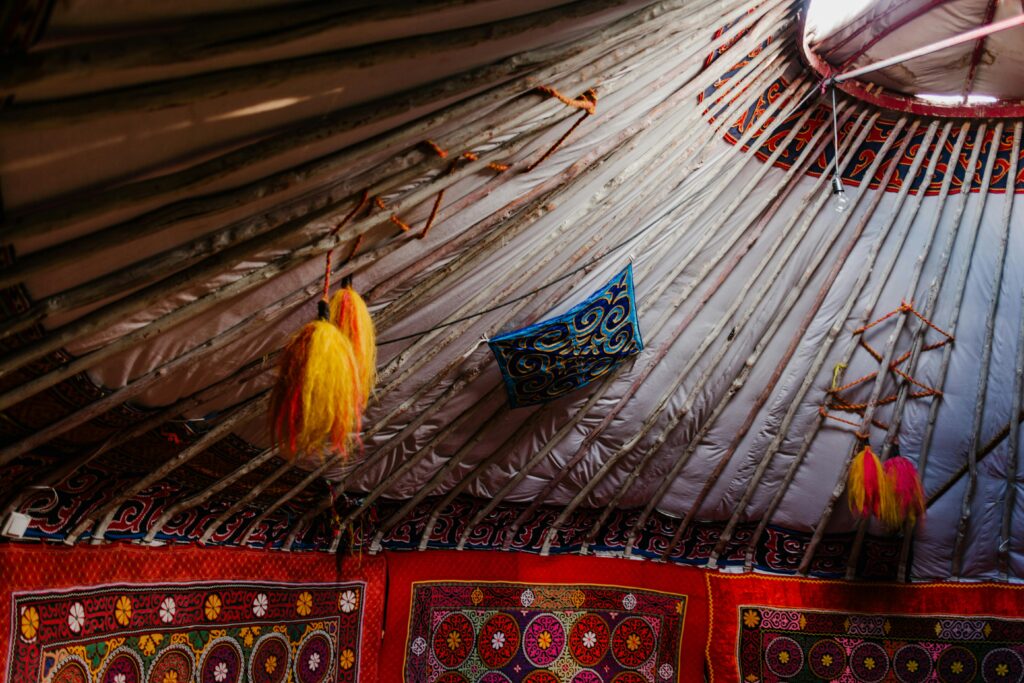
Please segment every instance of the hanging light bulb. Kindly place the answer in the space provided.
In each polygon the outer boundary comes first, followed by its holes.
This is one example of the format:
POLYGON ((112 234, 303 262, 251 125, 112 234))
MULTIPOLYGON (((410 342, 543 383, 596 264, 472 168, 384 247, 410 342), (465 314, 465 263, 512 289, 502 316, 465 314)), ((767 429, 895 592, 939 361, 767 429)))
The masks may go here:
POLYGON ((842 180, 837 176, 832 176, 832 190, 835 200, 834 206, 836 213, 841 214, 845 212, 848 209, 850 201, 844 190, 842 180))
POLYGON ((839 162, 840 149, 839 146, 839 127, 837 115, 836 100, 835 90, 836 90, 834 77, 829 84, 832 103, 833 133, 834 147, 832 179, 831 177, 832 192, 834 199, 834 207, 837 214, 843 214, 847 209, 849 205, 849 199, 845 193, 840 173, 839 162))

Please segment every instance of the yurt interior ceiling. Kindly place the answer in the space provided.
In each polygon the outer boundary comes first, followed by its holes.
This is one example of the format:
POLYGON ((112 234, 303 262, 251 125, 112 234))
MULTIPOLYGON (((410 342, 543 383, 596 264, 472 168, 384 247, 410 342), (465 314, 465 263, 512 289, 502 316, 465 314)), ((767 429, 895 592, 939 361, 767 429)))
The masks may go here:
POLYGON ((1024 2, 1005 0, 9 0, 0 7, 0 568, 0 679, 12 683, 292 681, 911 681, 1024 680, 1024 202, 1024 2))

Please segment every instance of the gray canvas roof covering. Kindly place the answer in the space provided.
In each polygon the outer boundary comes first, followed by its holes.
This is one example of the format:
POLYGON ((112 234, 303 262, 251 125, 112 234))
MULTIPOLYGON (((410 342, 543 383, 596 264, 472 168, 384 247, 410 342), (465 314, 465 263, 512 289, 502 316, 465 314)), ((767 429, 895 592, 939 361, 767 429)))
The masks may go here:
MULTIPOLYGON (((846 186, 853 208, 838 215, 821 170, 833 156, 830 108, 801 57, 801 2, 592 0, 585 1, 376 3, 341 10, 331 3, 108 3, 92 0, 54 4, 45 29, 27 52, 11 48, 0 82, 0 172, 5 210, 7 353, 0 362, 5 510, 33 514, 32 536, 69 542, 197 540, 336 549, 345 535, 315 531, 337 520, 371 544, 411 518, 418 533, 458 495, 483 522, 490 504, 549 507, 546 530, 581 525, 578 538, 551 533, 533 549, 541 552, 591 549, 612 512, 633 510, 626 532, 659 515, 668 538, 700 523, 716 530, 692 562, 735 561, 777 527, 803 535, 794 570, 808 571, 822 544, 841 542, 845 564, 832 572, 856 575, 864 536, 886 537, 913 578, 1024 577, 1024 500, 1017 495, 1020 433, 1024 227, 1017 185, 1021 119, 944 119, 895 114, 841 95, 842 161, 866 180, 846 186), (264 412, 275 352, 314 312, 326 249, 342 260, 363 236, 345 269, 372 305, 380 341, 415 336, 380 348, 381 379, 357 456, 284 463, 270 448, 264 412), (567 310, 633 258, 645 351, 613 376, 543 407, 508 411, 493 358, 480 338, 567 310), (850 516, 842 489, 857 430, 866 428, 879 453, 896 438, 902 453, 921 465, 928 494, 954 481, 912 533, 894 535, 850 516), (853 331, 895 309, 898 313, 863 336, 873 347, 905 360, 914 386, 890 371, 851 390, 848 401, 877 403, 877 426, 852 426, 821 416, 834 386, 880 369, 853 331), (570 96, 596 87, 599 106, 547 160, 526 171, 580 115, 534 89, 549 84, 570 96), (365 189, 389 207, 355 218, 333 239, 326 235, 359 202, 365 189), (451 172, 423 141, 480 156, 451 172), (980 191, 940 188, 960 160, 980 191), (542 286, 536 296, 419 335, 542 286), (424 240, 416 238, 442 188, 440 218, 424 240), (942 336, 900 304, 906 302, 956 342, 922 352, 942 336), (980 152, 994 135, 1011 146, 1004 158, 980 152), (729 129, 760 98, 755 127, 729 129), (504 174, 486 168, 489 161, 512 165, 504 174), (923 385, 942 394, 914 397, 923 385)), ((977 85, 1020 84, 1020 70, 979 70, 977 85)), ((617 552, 635 547, 625 531, 617 552)))

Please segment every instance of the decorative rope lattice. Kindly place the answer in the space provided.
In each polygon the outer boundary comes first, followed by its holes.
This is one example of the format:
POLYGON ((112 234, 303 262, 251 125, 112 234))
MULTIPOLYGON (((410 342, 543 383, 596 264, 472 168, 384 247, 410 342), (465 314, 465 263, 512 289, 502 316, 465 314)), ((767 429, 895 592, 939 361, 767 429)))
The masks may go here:
MULTIPOLYGON (((863 416, 870 404, 866 402, 854 403, 842 398, 841 394, 877 377, 878 371, 872 372, 844 384, 838 385, 839 378, 846 364, 838 364, 834 370, 832 387, 827 391, 828 397, 825 404, 819 408, 820 414, 826 418, 855 427, 862 438, 866 440, 868 435, 860 433, 863 423, 841 417, 832 412, 850 413, 863 416)), ((899 314, 911 314, 917 318, 925 325, 942 335, 942 340, 922 346, 922 352, 938 349, 954 341, 954 337, 934 324, 915 309, 912 302, 901 301, 900 306, 880 318, 853 331, 854 336, 860 336, 859 345, 881 364, 884 355, 871 346, 864 338, 864 333, 899 314)), ((902 378, 919 390, 909 392, 908 398, 917 399, 932 396, 941 396, 941 391, 922 382, 911 375, 900 367, 912 356, 912 350, 908 350, 890 362, 888 369, 894 376, 902 378)), ((886 405, 897 401, 897 393, 876 399, 874 406, 886 405)), ((887 430, 889 425, 873 417, 871 423, 880 429, 887 430)))

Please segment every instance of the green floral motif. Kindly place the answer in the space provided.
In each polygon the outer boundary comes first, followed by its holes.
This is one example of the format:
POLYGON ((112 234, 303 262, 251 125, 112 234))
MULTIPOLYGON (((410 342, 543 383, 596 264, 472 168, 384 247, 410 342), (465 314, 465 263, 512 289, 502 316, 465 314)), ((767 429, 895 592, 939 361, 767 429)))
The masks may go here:
POLYGON ((201 631, 191 631, 188 635, 189 640, 196 650, 202 650, 209 639, 210 636, 209 631, 203 630, 201 631))
POLYGON ((103 658, 106 654, 108 649, 106 642, 101 642, 90 643, 86 648, 86 652, 91 664, 94 669, 99 667, 99 665, 103 658))

